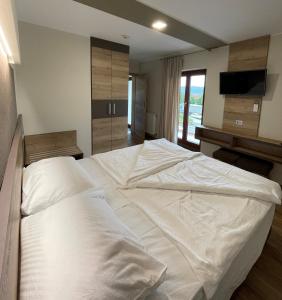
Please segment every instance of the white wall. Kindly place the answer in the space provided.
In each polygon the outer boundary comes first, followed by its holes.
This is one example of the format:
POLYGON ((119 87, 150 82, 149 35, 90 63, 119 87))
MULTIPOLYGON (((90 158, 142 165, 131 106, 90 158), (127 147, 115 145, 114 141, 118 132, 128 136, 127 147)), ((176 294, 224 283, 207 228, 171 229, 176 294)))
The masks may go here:
MULTIPOLYGON (((207 126, 222 128, 224 107, 224 96, 219 95, 219 72, 227 70, 228 64, 229 47, 223 47, 208 51, 199 52, 184 56, 184 65, 183 70, 203 69, 207 69, 204 116, 203 123, 207 126)), ((263 99, 259 131, 259 136, 273 139, 282 140, 282 35, 271 36, 267 67, 268 73, 267 94, 263 99)), ((148 73, 150 81, 149 101, 149 106, 153 111, 158 112, 160 108, 161 98, 161 81, 157 80, 161 71, 161 61, 157 61, 141 64, 141 69, 144 73, 148 73)), ((282 184, 282 165, 276 164, 271 174, 271 178, 282 184)), ((211 156, 214 150, 218 148, 217 146, 202 142, 201 151, 207 155, 211 156)))
POLYGON ((55 30, 20 22, 19 25, 19 31, 21 55, 21 65, 16 65, 16 89, 18 113, 23 114, 24 128, 26 134, 35 134, 55 131, 72 130, 77 130, 78 136, 78 144, 86 156, 90 155, 91 149, 91 94, 90 59, 90 39, 88 38, 75 35, 55 30))
MULTIPOLYGON (((268 56, 268 62, 267 66, 268 72, 267 93, 263 99, 262 106, 259 129, 259 136, 278 140, 282 141, 282 34, 275 36, 271 37, 271 39, 268 56)), ((282 164, 276 164, 271 174, 271 178, 282 184, 282 164)))
POLYGON ((262 106, 259 129, 259 136, 280 140, 282 141, 282 34, 277 36, 272 37, 271 39, 268 56, 268 60, 267 69, 268 73, 267 92, 263 99, 262 106))

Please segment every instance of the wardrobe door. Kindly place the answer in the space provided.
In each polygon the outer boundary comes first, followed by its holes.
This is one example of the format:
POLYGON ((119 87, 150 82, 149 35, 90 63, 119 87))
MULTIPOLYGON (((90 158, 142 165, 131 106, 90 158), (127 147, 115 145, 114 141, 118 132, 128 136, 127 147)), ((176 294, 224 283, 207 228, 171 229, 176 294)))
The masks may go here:
POLYGON ((112 99, 124 100, 128 101, 128 87, 129 65, 129 54, 127 53, 112 51, 112 66, 111 64, 112 70, 112 99))
POLYGON ((127 147, 128 143, 128 87, 129 65, 129 54, 124 52, 112 51, 112 150, 127 147))
POLYGON ((127 146, 127 132, 128 128, 127 119, 128 91, 129 57, 129 47, 125 45, 115 43, 108 41, 95 38, 91 38, 91 44, 92 78, 92 140, 92 153, 94 154, 111 150, 127 146))
POLYGON ((128 146, 128 123, 127 116, 125 117, 112 117, 112 150, 117 149, 123 148, 128 146))
POLYGON ((92 46, 92 100, 100 100, 111 99, 111 85, 112 75, 111 77, 112 69, 112 61, 111 50, 95 47, 92 46))
POLYGON ((112 132, 111 134, 112 128, 112 123, 111 125, 112 119, 110 118, 100 118, 98 119, 92 119, 92 153, 95 154, 103 152, 106 152, 111 150, 111 138, 112 132))

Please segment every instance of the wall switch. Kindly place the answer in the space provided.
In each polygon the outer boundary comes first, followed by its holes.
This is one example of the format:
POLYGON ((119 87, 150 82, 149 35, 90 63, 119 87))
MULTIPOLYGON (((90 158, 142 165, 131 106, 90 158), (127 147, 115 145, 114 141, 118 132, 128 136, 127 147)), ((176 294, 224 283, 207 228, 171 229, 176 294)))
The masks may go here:
POLYGON ((241 120, 236 120, 235 122, 236 126, 243 126, 243 121, 241 120))
POLYGON ((253 105, 253 112, 256 112, 254 113, 258 112, 259 108, 259 103, 258 105, 257 103, 253 105))

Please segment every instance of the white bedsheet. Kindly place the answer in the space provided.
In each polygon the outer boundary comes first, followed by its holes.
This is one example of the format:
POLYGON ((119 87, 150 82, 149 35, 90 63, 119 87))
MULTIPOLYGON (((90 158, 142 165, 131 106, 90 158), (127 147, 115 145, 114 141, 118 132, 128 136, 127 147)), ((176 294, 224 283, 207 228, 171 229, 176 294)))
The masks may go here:
MULTIPOLYGON (((181 300, 185 299, 201 300, 206 299, 202 284, 198 279, 188 261, 181 253, 176 244, 134 203, 124 195, 122 191, 118 187, 114 180, 105 173, 99 164, 91 159, 87 158, 79 161, 79 162, 95 181, 95 186, 99 186, 104 190, 110 205, 123 222, 138 236, 149 253, 168 266, 165 282, 146 300, 181 300)), ((168 191, 169 197, 177 199, 180 196, 174 191, 168 191)))
POLYGON ((202 155, 198 152, 189 151, 168 142, 164 139, 153 141, 145 141, 143 145, 139 145, 109 152, 98 154, 92 157, 97 162, 115 179, 118 184, 125 185, 135 182, 145 177, 159 172, 180 162, 191 159, 200 155, 202 155))
POLYGON ((152 175, 142 178, 138 181, 134 182, 131 186, 146 188, 152 188, 191 191, 199 191, 219 194, 223 194, 246 197, 250 197, 277 204, 281 204, 281 189, 278 183, 274 182, 263 177, 243 170, 203 155, 199 157, 178 163, 171 167, 152 175))
POLYGON ((110 204, 127 225, 141 237, 149 252, 168 265, 168 279, 158 288, 158 292, 152 299, 218 299, 227 299, 231 296, 232 292, 244 278, 252 265, 260 254, 273 216, 274 208, 273 202, 279 202, 280 191, 275 184, 260 177, 237 169, 231 169, 225 164, 215 164, 208 169, 205 156, 188 151, 162 140, 158 140, 129 148, 98 155, 91 159, 81 160, 81 164, 95 180, 95 184, 104 188, 110 200, 110 204), (228 275, 231 269, 236 269, 233 264, 242 255, 243 264, 232 276, 228 275), (238 190, 244 176, 249 181, 244 190, 238 190), (244 252, 250 240, 254 241, 248 250, 244 252), (215 171, 218 176, 212 181, 206 179, 213 178, 215 171), (131 186, 131 189, 124 189, 120 186, 131 186), (260 185, 252 184, 257 179, 260 185), (223 190, 218 188, 221 183, 223 190), (249 259, 244 262, 244 256, 249 259))

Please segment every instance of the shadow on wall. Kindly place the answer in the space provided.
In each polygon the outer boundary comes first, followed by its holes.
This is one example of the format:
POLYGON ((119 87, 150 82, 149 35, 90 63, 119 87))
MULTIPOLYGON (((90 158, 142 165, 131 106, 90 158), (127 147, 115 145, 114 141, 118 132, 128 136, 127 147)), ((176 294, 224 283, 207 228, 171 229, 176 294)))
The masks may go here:
POLYGON ((280 74, 269 74, 267 75, 266 90, 266 94, 263 98, 263 101, 272 101, 274 96, 275 91, 277 86, 280 74))

